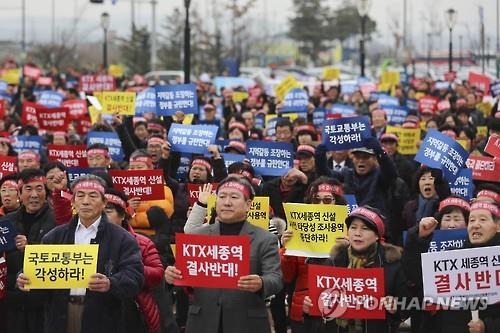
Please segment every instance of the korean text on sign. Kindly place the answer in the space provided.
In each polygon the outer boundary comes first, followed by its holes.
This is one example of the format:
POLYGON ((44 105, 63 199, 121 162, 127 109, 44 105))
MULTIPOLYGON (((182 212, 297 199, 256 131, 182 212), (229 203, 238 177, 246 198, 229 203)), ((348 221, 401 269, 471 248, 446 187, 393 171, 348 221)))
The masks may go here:
POLYGON ((198 287, 219 288, 237 288, 237 283, 240 277, 250 274, 250 238, 247 236, 227 236, 199 235, 176 233, 176 266, 182 273, 183 279, 174 281, 174 285, 198 287))
POLYGON ((288 229, 293 232, 292 238, 286 243, 286 255, 290 255, 312 257, 325 258, 329 257, 331 248, 335 244, 337 237, 342 237, 346 234, 347 230, 345 223, 347 216, 347 206, 339 205, 308 204, 292 203, 283 203, 284 208, 288 224, 288 229))
POLYGON ((383 268, 368 268, 360 269, 340 268, 321 265, 308 265, 308 275, 309 297, 311 298, 313 305, 309 313, 314 316, 330 317, 350 319, 385 319, 385 308, 378 306, 385 294, 384 279, 384 272, 383 268))
POLYGON ((111 170, 109 173, 112 178, 113 184, 117 189, 122 191, 130 198, 139 197, 143 200, 161 200, 165 199, 164 191, 163 170, 111 170))
POLYGON ((31 280, 30 289, 57 289, 80 288, 86 288, 89 282, 90 276, 96 273, 99 244, 93 244, 84 245, 78 244, 67 244, 49 245, 44 244, 42 245, 27 245, 25 249, 24 260, 24 274, 31 280))
POLYGON ((469 154, 461 145, 451 138, 443 134, 436 130, 430 129, 427 134, 417 154, 415 160, 431 167, 441 169, 445 178, 449 181, 454 181, 458 175, 460 171, 465 165, 465 163, 469 154))
MULTIPOLYGON (((269 229, 269 196, 255 196, 252 202, 251 207, 247 214, 247 221, 252 224, 265 230, 269 229)), ((216 195, 214 194, 209 196, 207 203, 207 220, 211 220, 211 212, 215 207, 216 199, 216 195)))
POLYGON ((111 91, 115 90, 115 79, 110 75, 82 75, 79 82, 80 90, 85 92, 104 91, 111 91))
POLYGON ((66 131, 68 127, 70 119, 69 116, 69 109, 65 107, 60 107, 56 108, 37 108, 37 121, 40 129, 44 129, 50 131, 66 131))
POLYGON ((279 142, 257 141, 251 140, 247 142, 246 149, 246 155, 257 174, 269 176, 280 176, 286 173, 289 169, 293 167, 293 146, 291 143, 279 142))
POLYGON ((463 168, 459 173, 457 178, 453 182, 449 182, 449 186, 450 190, 453 195, 460 196, 468 201, 472 200, 474 188, 473 177, 472 169, 467 168, 463 168))
POLYGON ((301 88, 295 88, 291 90, 286 94, 283 104, 283 108, 279 111, 284 112, 307 112, 308 102, 309 98, 306 91, 301 88))
POLYGON ((12 174, 17 172, 17 158, 14 156, 0 156, 0 179, 7 175, 12 174))
POLYGON ((42 152, 41 151, 42 141, 42 137, 38 136, 25 136, 19 135, 13 137, 14 141, 12 145, 14 149, 18 154, 24 151, 25 151, 29 150, 38 153, 42 152))
POLYGON ((487 181, 498 182, 499 180, 500 160, 485 156, 477 155, 470 155, 466 162, 466 167, 472 169, 473 179, 476 180, 482 180, 487 181))
POLYGON ((135 110, 136 96, 135 92, 121 92, 105 91, 102 95, 102 102, 103 114, 113 114, 117 113, 123 115, 127 115, 132 116, 135 114, 135 110))
POLYGON ((87 138, 87 145, 90 146, 95 143, 101 143, 107 146, 112 159, 115 161, 119 161, 123 160, 123 153, 122 144, 120 139, 117 133, 113 132, 99 132, 93 131, 88 133, 87 138))
POLYGON ((186 114, 196 114, 199 112, 197 100, 196 88, 196 84, 178 84, 180 85, 162 86, 156 87, 156 110, 158 115, 174 115, 178 110, 186 114))
POLYGON ((354 117, 328 120, 325 124, 322 135, 323 135, 323 143, 327 146, 329 150, 342 150, 359 147, 362 147, 364 139, 371 137, 371 128, 369 124, 369 119, 365 115, 360 117, 354 117))
POLYGON ((455 298, 486 298, 489 305, 500 301, 500 246, 494 246, 492 247, 486 247, 439 252, 429 253, 422 253, 422 273, 424 289, 424 296, 437 301, 438 297, 454 299, 455 298))
POLYGON ((66 167, 88 167, 87 159, 87 155, 86 151, 87 147, 86 145, 56 145, 50 144, 47 145, 48 153, 48 159, 51 161, 59 161, 63 163, 66 167))
POLYGON ((208 145, 213 144, 217 135, 218 127, 211 125, 190 125, 172 124, 168 134, 168 140, 171 144, 172 151, 200 154, 207 152, 208 145))
POLYGON ((420 140, 421 136, 421 129, 417 128, 405 128, 393 126, 386 126, 386 133, 391 133, 395 134, 398 138, 398 152, 403 155, 415 155, 418 151, 418 144, 420 140))
POLYGON ((0 221, 0 253, 4 252, 5 251, 9 251, 15 248, 15 236, 17 235, 17 231, 16 230, 11 222, 7 220, 2 220, 4 221, 0 221))

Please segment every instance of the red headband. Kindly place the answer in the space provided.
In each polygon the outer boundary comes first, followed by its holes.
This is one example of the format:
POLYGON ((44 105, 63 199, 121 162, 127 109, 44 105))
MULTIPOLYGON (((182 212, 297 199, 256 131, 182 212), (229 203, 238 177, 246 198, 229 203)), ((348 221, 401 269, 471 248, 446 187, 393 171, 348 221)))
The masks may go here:
POLYGON ((237 190, 243 193, 243 194, 246 199, 250 198, 250 192, 248 188, 244 185, 234 181, 230 181, 223 184, 223 185, 218 188, 217 193, 221 192, 220 191, 220 190, 228 188, 237 190))
POLYGON ((62 131, 56 131, 54 132, 53 133, 54 138, 56 136, 66 136, 66 132, 62 131))
POLYGON ((25 152, 21 152, 18 156, 18 160, 21 159, 30 159, 30 158, 38 161, 40 160, 40 156, 37 154, 33 152, 29 151, 23 151, 25 152))
POLYGON ((147 129, 156 130, 156 131, 160 131, 160 132, 164 130, 164 127, 162 125, 154 123, 148 123, 147 125, 147 129))
POLYGON ((6 137, 0 137, 0 142, 5 143, 7 143, 12 144, 13 140, 13 139, 6 137))
POLYGON ((376 213, 370 210, 363 207, 359 207, 355 209, 354 209, 349 216, 356 216, 356 215, 364 217, 374 223, 377 229, 378 235, 380 239, 381 242, 384 242, 384 238, 385 228, 384 224, 380 216, 376 213))
POLYGON ((250 181, 252 181, 253 177, 251 173, 249 171, 243 170, 245 171, 241 171, 240 174, 242 175, 250 181))
POLYGON ((302 132, 300 131, 305 131, 310 132, 314 134, 316 133, 314 126, 310 125, 302 125, 297 128, 297 133, 302 132))
POLYGON ((161 138, 156 137, 152 137, 148 139, 148 143, 154 143, 152 144, 156 143, 161 145, 165 144, 165 140, 161 138))
POLYGON ((495 217, 500 217, 500 213, 498 207, 495 205, 490 203, 477 201, 478 202, 474 202, 471 206, 471 211, 475 210, 479 210, 482 209, 490 211, 492 215, 497 216, 495 217))
POLYGON ((202 159, 194 159, 191 164, 191 168, 192 167, 195 165, 203 166, 208 170, 206 171, 210 173, 212 171, 212 167, 210 163, 202 159))
POLYGON ((84 180, 86 181, 81 181, 77 183, 73 190, 74 195, 77 191, 82 190, 94 190, 104 195, 105 194, 105 190, 103 186, 98 182, 94 180, 84 180))
POLYGON ((340 186, 328 184, 329 183, 323 183, 318 186, 318 192, 326 192, 331 193, 335 195, 339 195, 339 196, 343 195, 343 190, 340 186))
POLYGON ((117 195, 111 194, 106 193, 105 196, 108 202, 119 206, 123 208, 125 210, 127 210, 127 206, 124 200, 123 200, 119 197, 117 195))
POLYGON ((239 149, 244 152, 246 149, 246 145, 243 143, 239 141, 231 140, 233 141, 230 141, 226 147, 226 148, 230 148, 239 149))
POLYGON ((152 160, 150 157, 146 156, 138 156, 136 157, 131 157, 129 161, 129 163, 135 162, 139 162, 144 163, 150 168, 152 168, 153 164, 152 160))
POLYGON ((6 180, 2 185, 2 187, 13 187, 17 189, 18 187, 18 183, 16 181, 12 180, 6 180))
POLYGON ((480 190, 482 191, 478 192, 476 197, 480 197, 481 196, 490 198, 495 200, 495 202, 499 202, 500 200, 500 194, 497 193, 493 191, 489 190, 480 190))
POLYGON ((303 145, 299 145, 297 149, 297 153, 304 151, 306 151, 312 153, 314 156, 315 152, 315 148, 311 147, 313 146, 303 145))
POLYGON ((34 176, 36 177, 32 177, 25 181, 24 181, 21 179, 19 179, 17 184, 18 188, 22 188, 23 185, 26 185, 35 182, 41 182, 45 184, 47 180, 46 177, 42 176, 34 176))
POLYGON ((470 211, 470 206, 468 202, 460 198, 455 198, 451 197, 453 198, 448 198, 441 201, 439 205, 439 209, 437 210, 441 211, 444 208, 450 206, 456 206, 461 208, 467 211, 470 211))
POLYGON ((248 131, 247 127, 244 124, 237 122, 230 124, 228 132, 233 130, 234 129, 239 129, 244 132, 246 132, 248 131))
POLYGON ((94 149, 89 149, 87 152, 87 157, 99 155, 99 156, 103 155, 101 156, 109 157, 109 151, 108 151, 104 149, 96 148, 92 148, 94 149))

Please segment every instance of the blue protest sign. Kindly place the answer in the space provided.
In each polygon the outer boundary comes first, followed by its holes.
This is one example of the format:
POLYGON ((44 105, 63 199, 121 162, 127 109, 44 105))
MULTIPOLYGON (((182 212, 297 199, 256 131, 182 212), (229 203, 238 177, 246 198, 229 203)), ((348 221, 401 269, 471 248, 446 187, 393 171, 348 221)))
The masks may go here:
POLYGON ((490 85, 490 92, 492 96, 492 97, 496 97, 496 96, 500 95, 500 81, 497 81, 490 85))
POLYGON ((313 113, 313 124, 316 128, 320 128, 323 124, 326 118, 327 110, 324 108, 316 108, 313 113))
MULTIPOLYGON (((427 252, 438 252, 445 251, 453 249, 459 249, 463 248, 465 242, 468 236, 467 230, 465 227, 460 229, 450 229, 440 230, 438 229, 433 232, 431 241, 427 252)), ((407 231, 403 231, 403 242, 406 243, 407 231)))
POLYGON ((194 84, 177 84, 179 85, 161 86, 155 87, 156 93, 156 111, 157 115, 166 116, 174 115, 176 111, 180 111, 186 114, 198 114, 199 112, 197 100, 196 85, 194 84))
POLYGON ((436 81, 434 87, 438 90, 445 90, 449 89, 450 85, 451 84, 447 81, 436 81))
POLYGON ((274 137, 276 134, 276 125, 279 120, 284 119, 281 117, 275 117, 269 120, 268 121, 266 125, 266 133, 268 137, 274 137))
POLYGON ((387 116, 387 120, 390 125, 399 125, 403 124, 408 114, 408 108, 404 106, 388 105, 384 104, 380 104, 379 107, 385 111, 387 116))
POLYGON ((45 90, 40 93, 40 96, 38 100, 38 103, 46 107, 59 107, 63 101, 64 97, 64 95, 63 94, 56 91, 46 90, 45 90))
POLYGON ((217 145, 220 152, 223 152, 225 148, 228 144, 230 140, 228 139, 225 139, 221 140, 215 140, 214 144, 217 145))
POLYGON ((289 91, 284 98, 283 107, 280 111, 283 113, 288 112, 307 112, 308 101, 309 99, 307 92, 301 88, 294 88, 289 91))
POLYGON ((472 173, 472 169, 468 168, 462 168, 454 182, 449 182, 450 191, 454 195, 460 196, 469 201, 473 198, 474 186, 472 173))
POLYGON ((180 160, 179 169, 178 167, 176 176, 177 180, 181 182, 185 182, 188 176, 188 173, 192 154, 188 153, 181 153, 180 160))
POLYGON ((231 164, 232 164, 236 162, 241 162, 246 158, 245 155, 230 153, 221 153, 221 155, 224 159, 224 161, 227 169, 231 164))
POLYGON ((156 113, 156 93, 155 88, 150 87, 140 92, 136 95, 135 110, 135 115, 140 116, 148 112, 156 113))
POLYGON ((360 116, 356 117, 327 120, 322 132, 323 142, 327 147, 331 151, 351 149, 351 148, 362 147, 364 144, 364 139, 371 137, 371 128, 369 122, 369 118, 366 116, 360 116))
POLYGON ((41 153, 42 142, 42 138, 39 136, 16 136, 12 137, 14 141, 12 145, 14 149, 18 154, 24 151, 29 151, 27 150, 33 151, 39 154, 41 153))
POLYGON ((0 100, 6 100, 10 103, 12 103, 12 96, 8 94, 8 93, 4 91, 0 91, 0 100))
POLYGON ((461 170, 464 166, 469 154, 458 142, 434 129, 430 129, 427 133, 423 141, 415 158, 415 160, 430 167, 441 169, 446 180, 450 182, 455 180, 461 170))
POLYGON ((402 85, 407 85, 409 81, 408 82, 409 76, 408 74, 404 72, 400 72, 400 83, 404 84, 402 85))
POLYGON ((406 106, 411 110, 418 110, 418 100, 414 99, 407 99, 406 102, 406 106))
POLYGON ((350 214, 353 210, 357 208, 358 206, 355 195, 351 194, 344 194, 344 198, 346 199, 347 203, 348 210, 348 214, 350 214))
POLYGON ((172 151, 199 154, 206 153, 208 145, 215 143, 218 127, 211 125, 190 125, 172 124, 168 134, 168 140, 171 144, 172 151))
POLYGON ((293 167, 294 146, 290 143, 280 142, 258 141, 251 140, 246 143, 246 156, 250 161, 257 174, 268 176, 280 176, 286 173, 289 169, 293 167))
POLYGON ((331 113, 336 114, 340 114, 343 116, 349 116, 355 114, 356 110, 356 109, 354 106, 336 103, 337 104, 333 104, 331 111, 331 113))
POLYGON ((0 80, 0 92, 3 92, 7 90, 8 86, 7 82, 3 80, 0 80))
POLYGON ((100 143, 104 144, 108 147, 111 157, 115 161, 123 161, 123 153, 122 144, 120 139, 117 133, 113 132, 100 132, 92 131, 87 134, 87 146, 89 146, 96 143, 100 143))
POLYGON ((342 82, 341 85, 341 94, 348 95, 348 94, 352 94, 356 91, 359 90, 359 87, 357 83, 346 82, 342 82))
POLYGON ((105 168, 95 168, 85 167, 87 168, 79 167, 72 167, 67 169, 67 173, 70 183, 74 181, 77 178, 83 175, 86 175, 91 174, 95 171, 105 171, 105 168))
POLYGON ((399 99, 395 97, 386 95, 382 95, 381 97, 380 95, 377 101, 379 104, 379 105, 383 104, 384 105, 388 105, 399 106, 399 99))
POLYGON ((16 246, 15 245, 15 238, 18 234, 16 230, 11 222, 7 220, 2 220, 4 221, 0 221, 0 253, 7 251, 13 250, 16 246))
POLYGON ((387 94, 388 93, 382 92, 371 92, 370 95, 369 100, 372 101, 377 101, 382 98, 392 97, 387 94))
POLYGON ((222 88, 230 88, 243 87, 247 90, 255 85, 255 81, 252 79, 244 77, 216 77, 212 80, 216 88, 217 92, 217 94, 220 94, 222 88))
POLYGON ((254 119, 255 128, 262 130, 264 129, 265 125, 265 114, 260 113, 262 114, 257 114, 254 119))

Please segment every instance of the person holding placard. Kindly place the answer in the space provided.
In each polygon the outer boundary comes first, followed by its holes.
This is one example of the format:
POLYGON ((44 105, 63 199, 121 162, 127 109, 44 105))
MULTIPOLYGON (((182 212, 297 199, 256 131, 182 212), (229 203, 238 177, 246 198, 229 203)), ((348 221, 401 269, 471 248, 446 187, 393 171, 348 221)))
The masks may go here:
MULTIPOLYGON (((108 220, 104 210, 106 205, 105 190, 105 182, 99 177, 92 175, 85 175, 77 178, 72 184, 71 189, 73 194, 72 203, 77 213, 69 223, 59 226, 54 229, 43 238, 43 244, 99 244, 99 249, 97 265, 97 272, 91 276, 88 288, 56 289, 47 291, 44 295, 46 301, 45 308, 46 325, 37 327, 37 333, 42 329, 46 332, 84 333, 89 332, 121 332, 125 331, 122 306, 124 301, 134 297, 139 293, 144 282, 144 269, 139 248, 134 237, 121 227, 113 224, 108 220)), ((17 285, 24 293, 29 291, 30 279, 22 272, 17 278, 17 285)), ((35 295, 39 293, 34 291, 24 295, 35 295)))
MULTIPOLYGON (((277 293, 282 289, 282 276, 277 245, 277 237, 247 222, 246 217, 251 205, 254 194, 251 184, 243 177, 230 176, 220 183, 217 189, 217 197, 216 206, 217 220, 214 224, 201 226, 196 228, 196 234, 203 234, 216 236, 233 235, 248 235, 250 239, 250 275, 241 276, 238 281, 238 289, 200 288, 194 288, 193 300, 189 310, 186 331, 191 333, 248 332, 271 332, 265 302, 265 298, 277 293)), ((182 279, 181 271, 173 266, 168 266, 165 272, 166 281, 171 284, 176 280, 182 279)))

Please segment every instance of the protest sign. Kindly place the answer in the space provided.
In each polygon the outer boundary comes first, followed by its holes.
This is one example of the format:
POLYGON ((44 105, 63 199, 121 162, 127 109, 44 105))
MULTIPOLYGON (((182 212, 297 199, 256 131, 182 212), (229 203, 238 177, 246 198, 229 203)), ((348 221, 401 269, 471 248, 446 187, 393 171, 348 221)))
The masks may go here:
POLYGON ((455 195, 460 196, 468 201, 472 200, 474 188, 473 177, 472 169, 466 168, 462 168, 454 182, 449 182, 449 187, 452 194, 455 195))
POLYGON ((215 288, 223 288, 236 289, 239 278, 250 274, 250 238, 247 236, 225 236, 199 235, 176 233, 176 268, 180 270, 182 275, 182 280, 175 280, 174 284, 180 286, 215 288))
POLYGON ((14 156, 0 156, 0 179, 6 176, 17 172, 17 158, 14 156))
POLYGON ((451 108, 451 105, 449 101, 447 100, 441 100, 437 105, 437 109, 440 113, 441 112, 452 109, 451 108))
POLYGON ((61 145, 47 144, 48 156, 49 161, 59 161, 64 164, 67 168, 74 167, 88 167, 87 159, 87 155, 86 151, 87 147, 86 145, 61 145))
POLYGON ((234 92, 233 93, 233 97, 232 95, 233 102, 238 103, 240 103, 247 99, 249 96, 248 92, 244 92, 236 91, 234 92))
POLYGON ((36 80, 42 75, 42 71, 39 67, 32 65, 24 65, 23 68, 23 75, 27 77, 29 77, 35 80, 36 80))
POLYGON ((283 203, 284 208, 289 230, 293 231, 292 237, 286 244, 286 255, 290 255, 310 257, 325 258, 329 257, 331 248, 336 242, 336 238, 346 236, 347 229, 345 222, 347 215, 347 206, 341 205, 308 204, 292 203, 283 203))
MULTIPOLYGON (((52 77, 39 77, 36 82, 38 86, 51 86, 53 82, 53 81, 52 77)), ((56 102, 58 99, 58 97, 55 97, 56 102)), ((40 103, 42 104, 48 106, 44 103, 40 103)))
POLYGON ((300 88, 303 86, 299 83, 298 83, 292 74, 290 74, 284 78, 274 89, 276 96, 279 101, 283 101, 288 91, 294 88, 300 88))
POLYGON ((348 214, 350 214, 354 209, 358 208, 357 200, 356 199, 355 195, 351 194, 344 194, 344 198, 345 198, 347 202, 348 214))
POLYGON ((0 91, 1 93, 5 93, 8 87, 8 86, 7 82, 6 82, 2 80, 0 80, 0 91))
POLYGON ((255 81, 254 80, 249 78, 243 77, 219 76, 221 77, 215 77, 212 81, 217 91, 217 95, 221 94, 222 87, 223 88, 233 88, 242 87, 246 90, 248 90, 255 85, 255 81))
POLYGON ((475 155, 470 155, 466 162, 466 166, 472 170, 474 180, 488 181, 495 182, 500 182, 500 160, 485 156, 475 155))
POLYGON ((382 84, 388 84, 392 86, 394 85, 398 85, 400 82, 400 72, 398 71, 386 71, 384 72, 383 72, 380 79, 382 84))
POLYGON ((221 153, 220 155, 223 157, 226 168, 227 168, 232 164, 236 162, 244 162, 242 161, 246 158, 245 155, 238 154, 232 153, 221 153))
MULTIPOLYGON (((261 228, 265 230, 269 229, 269 196, 255 196, 252 202, 251 208, 247 214, 247 221, 256 226, 261 228)), ((207 201, 207 220, 210 220, 212 215, 212 211, 215 207, 216 201, 216 195, 212 193, 209 197, 207 201)))
POLYGON ((109 173, 112 179, 114 187, 118 190, 122 191, 130 198, 139 197, 142 201, 161 200, 165 199, 163 175, 163 170, 158 169, 154 170, 110 170, 109 173))
POLYGON ((155 88, 156 94, 156 104, 157 108, 156 111, 157 115, 161 115, 166 116, 175 114, 175 112, 180 111, 186 114, 197 114, 199 113, 196 89, 196 84, 177 84, 179 85, 163 86, 158 86, 155 88))
POLYGON ((395 97, 384 94, 380 96, 379 97, 377 101, 380 108, 382 105, 389 106, 399 106, 399 99, 395 97))
POLYGON ((454 181, 460 171, 465 165, 465 163, 469 154, 461 145, 451 138, 434 129, 430 129, 427 133, 414 160, 433 168, 441 169, 446 180, 449 181, 454 181))
POLYGON ((349 81, 342 81, 340 86, 341 94, 346 95, 350 95, 359 90, 359 86, 358 86, 357 82, 349 81))
POLYGON ((102 110, 103 114, 113 114, 117 113, 121 115, 132 116, 135 114, 135 92, 124 92, 104 91, 102 95, 102 99, 100 100, 102 105, 102 110))
POLYGON ((1 80, 5 81, 9 84, 14 85, 19 85, 21 72, 20 69, 8 69, 2 71, 0 77, 1 80))
POLYGON ((350 116, 355 114, 356 113, 356 109, 354 106, 343 104, 337 103, 332 105, 331 112, 333 114, 339 114, 343 116, 350 116))
POLYGON ((325 108, 316 108, 313 113, 313 125, 318 129, 322 127, 325 120, 327 111, 325 108))
POLYGON ((14 149, 18 154, 24 151, 25 151, 29 150, 37 153, 40 154, 42 145, 42 137, 38 136, 19 136, 19 135, 13 137, 14 141, 13 141, 12 145, 14 149))
POLYGON ((384 268, 365 268, 361 269, 343 268, 320 265, 308 265, 308 294, 312 301, 313 305, 310 309, 310 315, 326 318, 359 319, 385 319, 386 313, 385 308, 379 305, 385 295, 384 274, 384 268))
POLYGON ((110 75, 82 75, 79 82, 80 90, 87 93, 91 93, 97 91, 112 91, 116 89, 115 84, 115 79, 110 75))
POLYGON ((369 119, 367 116, 354 117, 328 120, 325 123, 322 134, 323 140, 323 144, 325 144, 329 150, 335 151, 338 150, 344 150, 364 146, 364 139, 372 137, 369 119))
MULTIPOLYGON (((500 301, 500 246, 491 246, 468 249, 427 253, 421 253, 423 285, 424 289, 424 297, 434 300, 434 303, 439 304, 438 300, 449 299, 463 299, 486 298, 488 304, 494 304, 500 301)), ((456 302, 450 302, 451 305, 456 302)))
POLYGON ((176 179, 181 182, 185 182, 186 178, 187 178, 190 165, 191 159, 192 154, 188 153, 182 153, 181 151, 180 156, 180 162, 179 167, 176 174, 176 179))
POLYGON ((156 92, 154 88, 147 88, 137 94, 135 104, 135 115, 140 116, 147 112, 156 113, 156 92))
POLYGON ((363 96, 365 100, 369 100, 370 98, 371 93, 376 92, 377 90, 377 84, 372 82, 368 82, 366 83, 360 84, 360 89, 363 96))
POLYGON ((91 275, 96 274, 99 244, 81 244, 33 245, 29 244, 25 246, 23 272, 30 280, 29 289, 58 289, 81 288, 87 288, 91 275))
POLYGON ((171 125, 168 135, 168 141, 170 142, 172 151, 200 154, 207 152, 208 145, 213 144, 217 135, 218 127, 213 125, 191 125, 175 124, 175 123, 171 125))
POLYGON ((37 114, 36 112, 37 120, 40 129, 42 129, 53 132, 56 131, 61 131, 65 132, 68 128, 70 120, 69 113, 69 109, 65 107, 59 107, 55 108, 37 108, 37 114))
POLYGON ((339 80, 340 78, 340 70, 339 68, 331 67, 327 67, 323 68, 323 80, 330 81, 335 80, 339 80))
POLYGON ((488 132, 487 126, 478 126, 476 127, 477 131, 477 136, 485 138, 486 136, 487 138, 488 132))
POLYGON ((433 233, 432 239, 429 245, 428 252, 435 252, 444 251, 463 248, 465 241, 468 236, 466 227, 461 229, 435 230, 433 233))
POLYGON ((92 131, 87 134, 87 146, 90 146, 95 143, 101 143, 107 146, 109 150, 111 157, 114 161, 119 161, 123 160, 123 151, 121 141, 117 133, 113 132, 102 132, 92 131))
MULTIPOLYGON (((188 195, 188 200, 189 206, 191 206, 198 201, 200 191, 201 191, 204 185, 204 184, 187 183, 188 195)), ((212 194, 216 195, 215 194, 217 189, 218 183, 212 183, 212 194)))
POLYGON ((406 102, 406 106, 411 110, 418 110, 419 108, 419 104, 418 100, 414 99, 407 99, 406 102))
POLYGON ((455 71, 452 71, 444 73, 444 78, 445 80, 450 82, 456 79, 457 75, 457 72, 455 71))
POLYGON ((487 153, 493 156, 493 157, 500 158, 500 135, 491 135, 488 140, 487 144, 484 150, 487 153))
POLYGON ((497 81, 490 85, 490 90, 491 96, 495 98, 496 96, 500 95, 500 81, 497 81))
POLYGON ((104 168, 76 167, 71 167, 66 170, 69 180, 70 184, 71 183, 77 178, 80 176, 85 175, 91 174, 95 171, 106 171, 106 169, 104 168))
POLYGON ((7 220, 1 220, 0 223, 0 253, 13 250, 16 246, 15 242, 15 238, 18 234, 14 226, 11 221, 7 220))
POLYGON ((418 109, 421 114, 425 111, 431 111, 432 113, 436 113, 437 109, 437 105, 439 101, 439 99, 438 98, 433 96, 428 95, 420 98, 418 104, 418 109))
POLYGON ((26 125, 30 124, 36 127, 38 127, 37 111, 37 108, 42 108, 44 107, 36 103, 28 102, 23 102, 22 104, 21 119, 21 124, 26 125))
POLYGON ((307 112, 308 102, 309 104, 309 98, 307 93, 304 89, 300 88, 293 88, 286 93, 283 103, 283 108, 279 111, 283 113, 288 112, 307 112))
POLYGON ((60 105, 69 109, 69 116, 70 120, 79 120, 81 119, 88 113, 87 104, 85 100, 67 100, 69 101, 65 101, 60 105))
POLYGON ((273 176, 280 176, 286 173, 289 169, 293 167, 293 161, 294 149, 292 143, 249 140, 246 145, 246 155, 255 171, 258 175, 273 176))
POLYGON ((115 78, 119 78, 124 76, 125 69, 123 65, 117 64, 110 64, 108 67, 108 74, 114 77, 115 78))
POLYGON ((418 151, 418 144, 420 140, 421 134, 421 129, 417 128, 406 128, 391 126, 386 126, 386 133, 392 133, 396 135, 399 139, 398 144, 398 152, 403 155, 415 155, 418 151))
POLYGON ((489 94, 490 84, 490 80, 488 76, 470 71, 469 74, 468 79, 469 83, 472 87, 476 87, 477 89, 481 91, 485 94, 489 94))
POLYGON ((399 106, 384 104, 379 104, 379 108, 385 111, 387 116, 387 120, 389 124, 394 125, 400 125, 404 123, 408 114, 408 108, 404 106, 399 106))
POLYGON ((59 107, 61 104, 64 98, 63 94, 56 91, 45 90, 41 92, 40 97, 38 100, 39 104, 49 108, 55 107, 59 107))

